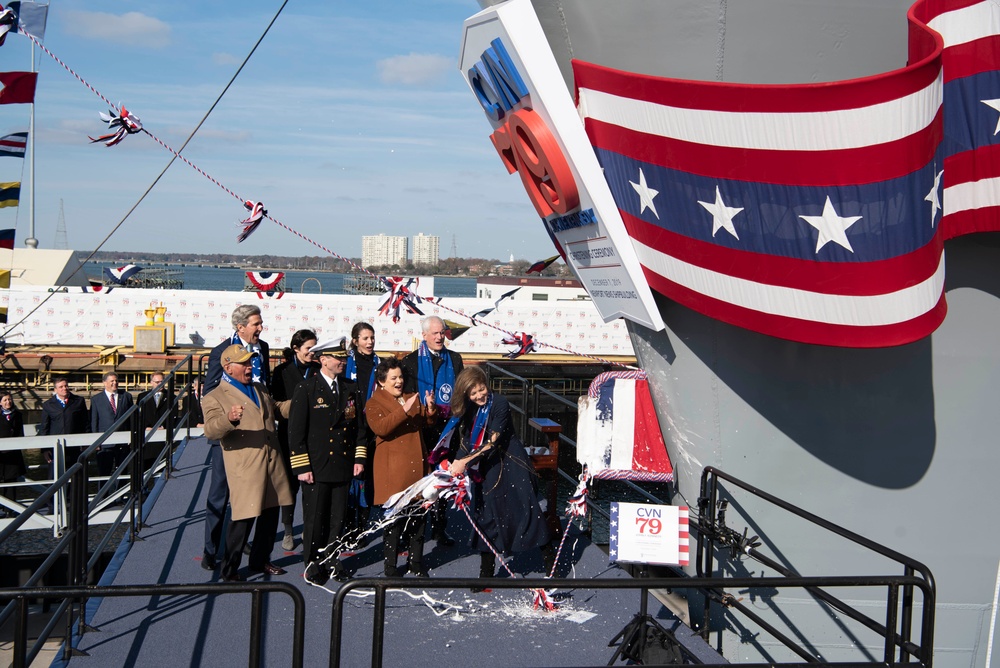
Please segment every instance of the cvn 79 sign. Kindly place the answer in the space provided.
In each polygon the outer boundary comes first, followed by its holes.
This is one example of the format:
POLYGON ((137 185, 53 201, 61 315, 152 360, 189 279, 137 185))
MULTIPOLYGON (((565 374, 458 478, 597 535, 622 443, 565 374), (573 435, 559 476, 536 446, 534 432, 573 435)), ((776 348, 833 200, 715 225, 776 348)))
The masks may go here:
POLYGON ((557 142, 541 116, 523 103, 530 93, 501 40, 497 38, 468 72, 468 80, 486 114, 495 122, 500 124, 491 135, 491 140, 508 172, 519 174, 526 191, 539 216, 545 218, 554 214, 566 214, 579 206, 580 200, 579 192, 568 163, 557 142))

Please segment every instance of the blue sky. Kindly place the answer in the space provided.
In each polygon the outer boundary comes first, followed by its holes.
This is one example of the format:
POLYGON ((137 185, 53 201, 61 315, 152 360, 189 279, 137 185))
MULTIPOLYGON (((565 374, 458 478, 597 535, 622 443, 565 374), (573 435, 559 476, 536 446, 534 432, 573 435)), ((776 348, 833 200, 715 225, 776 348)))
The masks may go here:
MULTIPOLYGON (((232 87, 184 153, 190 160, 242 197, 261 200, 276 219, 345 257, 359 257, 362 234, 440 235, 442 256, 449 256, 453 234, 459 256, 538 260, 553 249, 517 178, 506 173, 489 140, 490 126, 456 67, 464 20, 480 9, 474 0, 323 2, 292 0, 232 87)), ((177 149, 218 95, 281 4, 280 0, 232 2, 149 1, 96 4, 79 0, 52 0, 44 44, 113 102, 122 101, 152 133, 177 149)), ((138 199, 172 155, 141 133, 113 148, 87 142, 105 130, 97 114, 108 106, 48 56, 39 52, 36 116, 37 156, 36 235, 42 247, 54 247, 60 199, 64 200, 69 247, 92 250, 138 199)), ((244 211, 237 200, 178 160, 104 249, 121 251, 271 253, 291 256, 324 254, 320 250, 267 220, 243 245, 235 242, 244 211)), ((0 50, 3 71, 30 69, 28 40, 12 35, 0 50)), ((28 105, 0 105, 1 134, 27 128, 28 105)), ((17 214, 17 246, 28 233, 28 201, 24 191, 20 208, 0 210, 0 226, 8 228, 17 214)), ((0 181, 20 180, 21 160, 0 161, 0 181)))

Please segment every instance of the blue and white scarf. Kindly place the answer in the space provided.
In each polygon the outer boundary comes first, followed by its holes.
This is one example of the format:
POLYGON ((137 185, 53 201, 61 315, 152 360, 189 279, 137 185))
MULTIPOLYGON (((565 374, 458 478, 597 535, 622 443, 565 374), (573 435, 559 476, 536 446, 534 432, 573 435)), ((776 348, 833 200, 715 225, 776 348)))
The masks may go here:
POLYGON ((251 363, 253 371, 252 374, 252 382, 257 383, 264 383, 262 372, 262 367, 261 350, 258 344, 257 350, 253 350, 251 345, 245 344, 240 337, 238 332, 234 332, 231 342, 245 347, 251 352, 257 353, 252 359, 251 363))
POLYGON ((223 371, 222 379, 240 391, 252 400, 259 409, 260 406, 260 402, 253 387, 237 380, 233 378, 224 372, 223 371))
MULTIPOLYGON (((356 350, 352 347, 348 352, 348 359, 346 365, 345 374, 348 379, 353 382, 357 382, 358 374, 357 363, 355 357, 356 350)), ((373 364, 369 379, 366 400, 370 399, 373 393, 375 385, 375 369, 381 361, 377 354, 373 352, 373 364)))
POLYGON ((433 367, 433 355, 425 342, 421 342, 418 351, 418 366, 417 381, 419 398, 422 404, 426 404, 425 397, 428 390, 434 393, 435 402, 438 406, 442 417, 449 417, 451 409, 450 405, 455 379, 455 372, 448 349, 442 349, 440 354, 442 362, 437 374, 436 383, 433 367))

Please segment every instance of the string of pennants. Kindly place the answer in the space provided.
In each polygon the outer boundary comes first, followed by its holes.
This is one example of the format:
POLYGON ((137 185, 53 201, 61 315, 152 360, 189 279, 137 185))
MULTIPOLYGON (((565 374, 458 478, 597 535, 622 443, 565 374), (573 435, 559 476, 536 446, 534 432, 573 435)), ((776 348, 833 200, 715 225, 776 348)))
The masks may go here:
MULTIPOLYGON (((506 357, 513 359, 544 347, 567 354, 594 360, 603 364, 631 369, 628 365, 536 340, 530 333, 507 330, 495 322, 488 322, 482 319, 498 308, 500 303, 514 294, 516 289, 506 293, 495 302, 494 307, 471 315, 443 304, 441 298, 423 297, 417 293, 418 279, 392 276, 380 276, 337 253, 270 215, 262 202, 242 197, 179 153, 144 126, 138 116, 120 103, 116 105, 46 47, 22 23, 20 31, 42 51, 107 104, 110 112, 99 115, 106 124, 108 132, 98 137, 89 137, 92 143, 102 143, 108 147, 117 145, 129 135, 144 134, 239 202, 247 212, 247 217, 237 223, 242 228, 237 237, 237 242, 245 241, 266 219, 337 259, 344 261, 356 271, 378 280, 387 289, 378 312, 398 322, 403 311, 423 315, 420 304, 428 302, 457 316, 470 319, 472 326, 483 325, 504 334, 501 344, 512 346, 506 357)), ((528 273, 539 273, 561 257, 557 255, 535 263, 528 269, 528 273)), ((258 296, 278 294, 271 290, 259 289, 258 296)))

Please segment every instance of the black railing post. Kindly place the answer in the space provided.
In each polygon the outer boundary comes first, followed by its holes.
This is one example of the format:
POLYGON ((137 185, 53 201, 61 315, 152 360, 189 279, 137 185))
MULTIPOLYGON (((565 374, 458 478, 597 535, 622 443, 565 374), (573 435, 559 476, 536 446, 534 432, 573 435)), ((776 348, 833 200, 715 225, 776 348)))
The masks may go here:
POLYGON ((27 626, 27 617, 28 611, 27 598, 22 596, 17 599, 17 610, 13 642, 14 643, 13 650, 12 664, 13 668, 26 668, 26 654, 28 637, 27 626))
POLYGON ((386 587, 380 584, 375 587, 375 597, 372 645, 372 664, 373 668, 381 668, 383 659, 383 651, 385 620, 386 587))
POLYGON ((177 406, 177 398, 175 393, 176 383, 176 369, 168 375, 167 384, 168 389, 166 393, 167 399, 170 402, 168 407, 165 425, 166 429, 165 460, 165 479, 171 478, 172 468, 172 456, 174 448, 174 440, 175 436, 174 431, 177 406))
MULTIPOLYGON (((187 358, 187 378, 188 382, 187 399, 189 405, 194 401, 193 390, 195 379, 193 375, 193 355, 189 355, 187 358)), ((186 428, 186 438, 190 440, 191 436, 191 417, 190 410, 189 408, 184 411, 187 413, 187 419, 185 424, 186 428)))
POLYGON ((887 588, 886 635, 885 634, 884 655, 885 665, 892 665, 895 653, 897 620, 898 615, 899 591, 898 585, 890 584, 887 588))
POLYGON ((137 479, 141 480, 140 471, 142 456, 143 429, 141 420, 141 416, 144 409, 144 405, 137 408, 133 413, 130 420, 130 444, 131 460, 129 464, 129 506, 130 518, 129 539, 133 544, 137 538, 138 527, 136 517, 136 498, 140 496, 141 483, 137 479))
POLYGON ((261 664, 261 651, 262 639, 261 635, 263 615, 262 606, 262 593, 258 588, 252 592, 251 615, 250 644, 248 665, 252 668, 258 668, 261 664))

